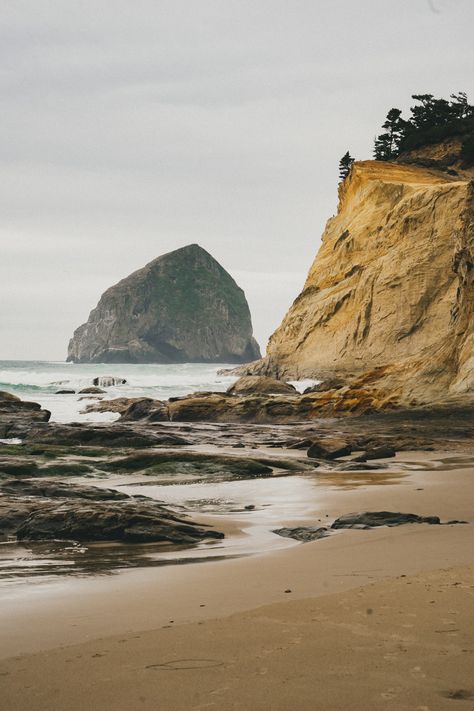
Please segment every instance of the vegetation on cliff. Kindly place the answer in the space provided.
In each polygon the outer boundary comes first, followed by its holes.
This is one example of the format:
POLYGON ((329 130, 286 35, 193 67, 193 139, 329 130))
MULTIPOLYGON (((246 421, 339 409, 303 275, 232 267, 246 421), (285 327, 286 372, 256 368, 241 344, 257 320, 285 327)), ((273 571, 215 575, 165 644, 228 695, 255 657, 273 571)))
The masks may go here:
POLYGON ((465 92, 459 92, 451 95, 450 100, 436 98, 431 94, 415 94, 411 96, 417 103, 410 108, 411 115, 407 120, 402 117, 402 111, 397 108, 390 109, 383 125, 384 132, 378 135, 375 140, 374 151, 375 160, 393 160, 405 152, 436 143, 451 137, 460 136, 464 138, 462 145, 461 156, 465 166, 474 165, 474 148, 473 144, 474 124, 474 106, 470 105, 465 92))

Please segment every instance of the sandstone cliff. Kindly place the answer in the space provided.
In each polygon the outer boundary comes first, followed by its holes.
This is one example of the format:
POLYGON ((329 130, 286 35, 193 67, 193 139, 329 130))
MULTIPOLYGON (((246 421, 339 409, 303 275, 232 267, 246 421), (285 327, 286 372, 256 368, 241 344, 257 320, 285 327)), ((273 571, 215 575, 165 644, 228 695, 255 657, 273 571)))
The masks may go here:
POLYGON ((244 293, 232 278, 210 254, 197 245, 193 244, 161 256, 107 290, 85 324, 77 328, 69 344, 68 361, 81 362, 163 363, 178 362, 245 362, 260 357, 259 347, 252 335, 251 315, 244 293))
POLYGON ((389 393, 391 402, 406 405, 434 401, 474 390, 474 188, 467 172, 461 176, 417 166, 364 160, 354 165, 349 176, 340 187, 338 214, 328 221, 320 249, 309 273, 303 290, 270 340, 265 358, 253 367, 253 372, 281 377, 326 377, 335 373, 357 386, 379 389, 382 400, 389 393))

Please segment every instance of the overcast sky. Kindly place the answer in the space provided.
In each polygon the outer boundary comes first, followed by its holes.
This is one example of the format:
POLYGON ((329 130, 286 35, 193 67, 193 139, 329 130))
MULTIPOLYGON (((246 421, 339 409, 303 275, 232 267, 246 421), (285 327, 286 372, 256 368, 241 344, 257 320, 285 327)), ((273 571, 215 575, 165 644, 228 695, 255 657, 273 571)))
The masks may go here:
POLYGON ((409 108, 411 93, 428 92, 444 96, 465 89, 472 101, 474 0, 54 0, 0 0, 0 180, 0 359, 64 359, 72 330, 84 321, 106 288, 162 253, 195 241, 212 253, 247 292, 256 336, 262 347, 299 291, 317 250, 324 224, 336 209, 338 160, 347 149, 359 160, 371 157, 373 138, 390 107, 409 108))

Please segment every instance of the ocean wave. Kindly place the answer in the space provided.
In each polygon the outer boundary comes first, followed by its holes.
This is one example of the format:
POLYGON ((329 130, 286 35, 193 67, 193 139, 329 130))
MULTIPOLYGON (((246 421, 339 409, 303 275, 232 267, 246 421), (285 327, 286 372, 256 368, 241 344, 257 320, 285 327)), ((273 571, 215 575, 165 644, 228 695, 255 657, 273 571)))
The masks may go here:
POLYGON ((30 384, 20 383, 22 384, 7 382, 0 382, 0 390, 9 391, 20 392, 18 393, 25 392, 35 391, 42 392, 50 392, 52 389, 44 386, 30 384))

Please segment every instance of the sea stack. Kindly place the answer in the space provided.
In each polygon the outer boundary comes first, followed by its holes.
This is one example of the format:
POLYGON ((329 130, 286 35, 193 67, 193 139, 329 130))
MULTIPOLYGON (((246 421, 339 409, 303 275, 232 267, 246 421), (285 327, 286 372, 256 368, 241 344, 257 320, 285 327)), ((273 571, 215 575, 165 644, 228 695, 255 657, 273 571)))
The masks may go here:
POLYGON ((251 316, 245 294, 228 273, 208 252, 195 243, 159 257, 110 288, 103 294, 97 306, 90 314, 88 321, 76 329, 69 344, 67 360, 78 363, 148 363, 219 362, 240 363, 252 361, 260 357, 259 347, 252 334, 251 316))

